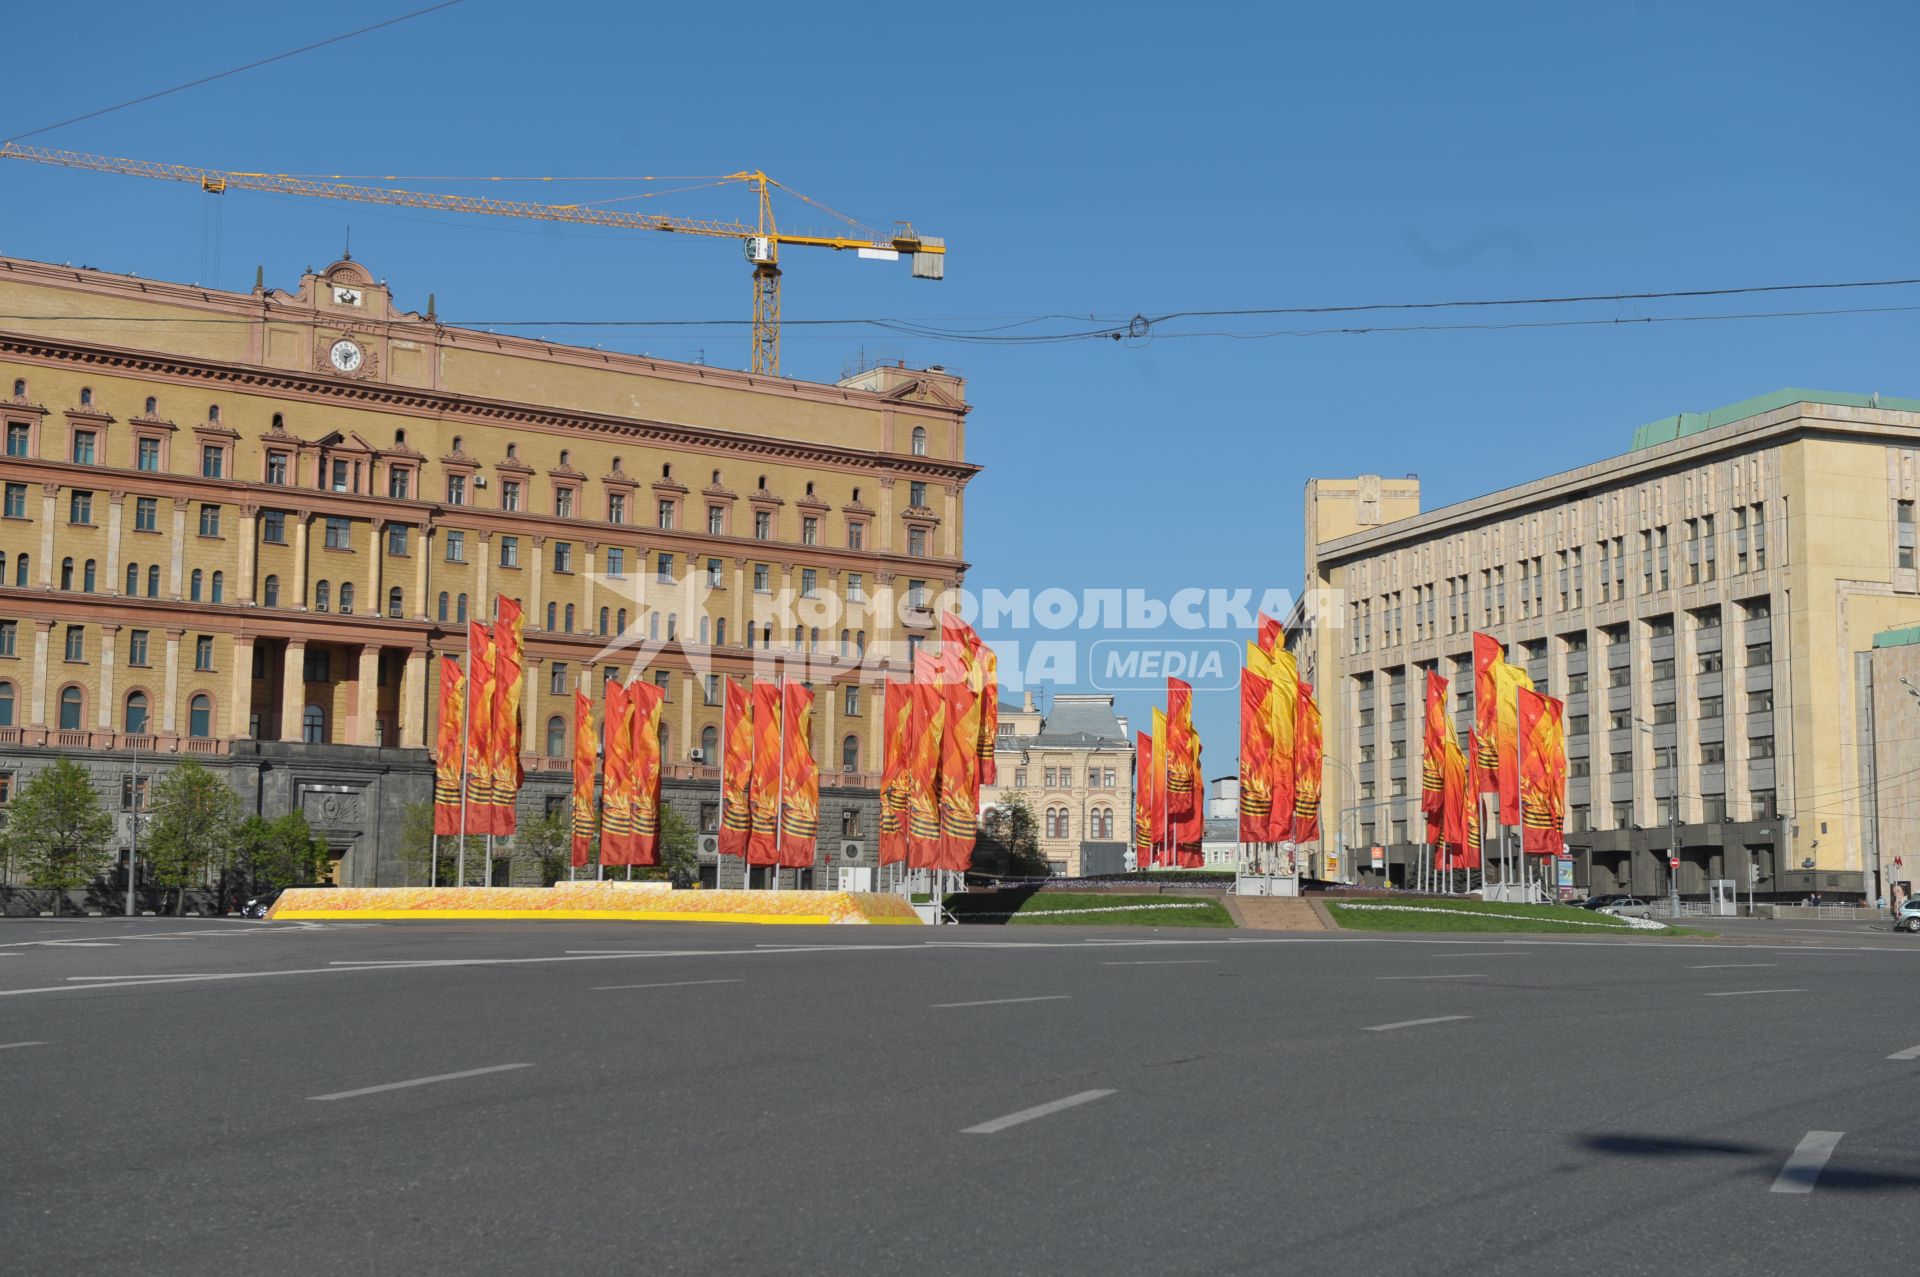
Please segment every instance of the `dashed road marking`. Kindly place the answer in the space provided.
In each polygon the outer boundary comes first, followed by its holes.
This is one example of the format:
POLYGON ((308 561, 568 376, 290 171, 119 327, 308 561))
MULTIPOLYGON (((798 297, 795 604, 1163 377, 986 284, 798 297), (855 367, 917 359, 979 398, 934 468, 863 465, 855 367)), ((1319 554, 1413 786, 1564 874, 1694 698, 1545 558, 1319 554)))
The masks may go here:
POLYGON ((1887 1057, 1891 1060, 1902 1061, 1920 1059, 1920 1045, 1895 1053, 1887 1057))
POLYGON ((1832 1131, 1810 1131, 1802 1139, 1789 1157, 1769 1190, 1774 1193, 1805 1194, 1812 1192, 1819 1177, 1844 1133, 1832 1131))
POLYGON ((1043 995, 1037 996, 960 1002, 944 1004, 932 1004, 937 1009, 974 1007, 1050 1001, 1055 1000, 1067 1000, 1071 995, 1043 995))
POLYGON ((741 979, 714 979, 619 985, 613 986, 594 986, 593 991, 666 988, 737 983, 745 982, 741 979))
POLYGON ((1380 1025, 1367 1027, 1362 1031, 1381 1032, 1448 1022, 1466 1020, 1473 1017, 1466 1015, 1449 1015, 1396 1022, 1380 1025))
POLYGON ((333 1101, 484 1075, 532 1067, 526 1063, 515 1063, 424 1077, 310 1097, 310 1101, 333 1101))
POLYGON ((1779 989, 1757 989, 1717 992, 1705 994, 1704 996, 1713 997, 1748 996, 1753 995, 1803 992, 1807 990, 1796 988, 1781 988, 1779 989))
POLYGON ((1110 1089, 1094 1089, 1026 1109, 964 1129, 962 1134, 991 1135, 1014 1126, 1104 1098, 1117 1092, 1110 1089))

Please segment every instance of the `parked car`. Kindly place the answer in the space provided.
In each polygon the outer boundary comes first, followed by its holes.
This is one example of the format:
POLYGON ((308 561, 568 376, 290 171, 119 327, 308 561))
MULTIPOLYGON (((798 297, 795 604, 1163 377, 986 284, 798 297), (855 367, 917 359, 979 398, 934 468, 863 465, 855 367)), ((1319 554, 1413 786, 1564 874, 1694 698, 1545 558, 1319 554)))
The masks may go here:
POLYGON ((1610 903, 1600 907, 1599 912, 1615 916, 1646 918, 1650 917, 1650 908, 1646 902, 1637 898, 1626 896, 1617 898, 1610 903))
POLYGON ((1911 933, 1920 933, 1920 897, 1909 897, 1903 904, 1893 923, 1894 929, 1911 933))
POLYGON ((247 899, 240 910, 241 916, 249 918, 265 918, 269 910, 283 892, 284 888, 270 891, 247 899))
POLYGON ((1628 895, 1615 893, 1589 896, 1578 904, 1580 908, 1591 910, 1598 910, 1616 902, 1629 899, 1628 895))

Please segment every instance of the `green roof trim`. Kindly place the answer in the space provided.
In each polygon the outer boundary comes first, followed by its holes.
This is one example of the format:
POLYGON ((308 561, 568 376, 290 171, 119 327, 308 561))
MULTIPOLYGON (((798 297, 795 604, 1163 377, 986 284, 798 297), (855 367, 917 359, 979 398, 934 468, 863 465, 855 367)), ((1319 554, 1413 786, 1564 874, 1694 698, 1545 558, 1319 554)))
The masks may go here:
POLYGON ((1882 632, 1873 636, 1872 647, 1878 649, 1920 644, 1920 624, 1882 632))
POLYGON ((1796 388, 1786 388, 1705 412, 1681 413, 1648 423, 1636 429, 1631 450, 1650 448, 1746 418, 1770 412, 1794 403, 1804 402, 1853 407, 1880 407, 1899 411, 1920 412, 1920 399, 1796 388))

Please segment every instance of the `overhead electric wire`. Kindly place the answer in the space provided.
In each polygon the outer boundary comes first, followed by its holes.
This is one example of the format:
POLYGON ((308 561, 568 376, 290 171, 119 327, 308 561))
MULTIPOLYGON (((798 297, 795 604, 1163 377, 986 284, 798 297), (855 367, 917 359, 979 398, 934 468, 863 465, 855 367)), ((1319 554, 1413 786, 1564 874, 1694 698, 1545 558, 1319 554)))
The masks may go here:
POLYGON ((74 124, 86 121, 291 58, 459 4, 463 0, 440 0, 434 4, 350 31, 131 99, 11 136, 6 141, 19 141, 74 124))

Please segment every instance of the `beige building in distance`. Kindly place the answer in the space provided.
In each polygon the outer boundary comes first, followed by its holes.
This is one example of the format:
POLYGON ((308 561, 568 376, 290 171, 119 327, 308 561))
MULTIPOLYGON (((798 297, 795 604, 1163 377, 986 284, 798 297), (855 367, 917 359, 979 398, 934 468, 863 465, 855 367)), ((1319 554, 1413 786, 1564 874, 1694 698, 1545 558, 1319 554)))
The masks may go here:
POLYGON ((1422 513, 1416 477, 1310 480, 1305 496, 1307 590, 1290 639, 1320 696, 1325 725, 1325 847, 1354 847, 1340 874, 1367 869, 1367 848, 1384 843, 1394 879, 1417 851, 1422 686, 1428 668, 1448 677, 1461 738, 1472 719, 1472 632, 1493 632, 1541 689, 1566 701, 1570 776, 1567 833, 1577 883, 1596 892, 1664 893, 1670 847, 1678 845, 1680 891, 1703 895, 1711 880, 1732 880, 1762 896, 1875 896, 1882 887, 1875 836, 1873 754, 1858 744, 1869 702, 1861 659, 1876 635, 1920 618, 1920 568, 1915 559, 1915 502, 1920 499, 1920 400, 1793 389, 1641 426, 1629 451, 1559 474, 1422 513))
POLYGON ((1112 695, 1063 694, 1053 697, 1046 713, 1039 710, 1030 691, 1019 706, 1002 703, 996 740, 998 783, 981 788, 982 811, 1013 791, 1025 794, 1040 830, 1039 846, 1055 877, 1123 871, 1133 826, 1133 744, 1125 719, 1115 715, 1112 695))

